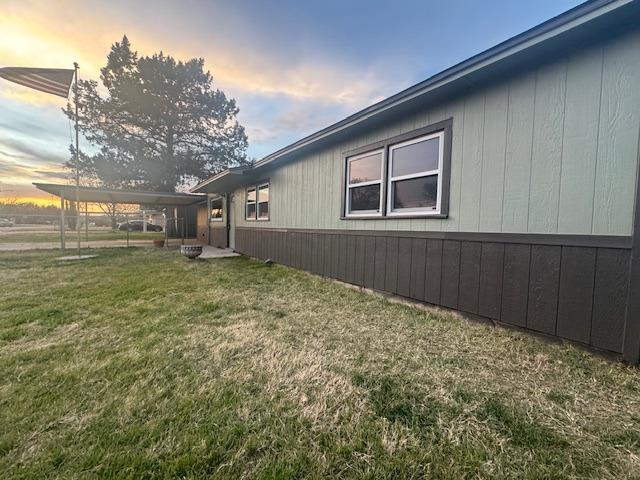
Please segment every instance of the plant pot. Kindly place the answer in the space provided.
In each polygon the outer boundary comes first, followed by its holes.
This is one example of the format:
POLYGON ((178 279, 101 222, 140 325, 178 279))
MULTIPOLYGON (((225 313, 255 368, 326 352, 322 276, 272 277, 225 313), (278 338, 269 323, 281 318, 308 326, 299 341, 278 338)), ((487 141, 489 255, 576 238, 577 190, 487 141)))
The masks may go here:
POLYGON ((163 239, 157 239, 152 241, 155 248, 163 248, 164 246, 165 240, 163 239))
POLYGON ((181 248, 181 254, 185 256, 190 259, 194 259, 201 255, 202 253, 202 246, 200 245, 182 245, 181 248))

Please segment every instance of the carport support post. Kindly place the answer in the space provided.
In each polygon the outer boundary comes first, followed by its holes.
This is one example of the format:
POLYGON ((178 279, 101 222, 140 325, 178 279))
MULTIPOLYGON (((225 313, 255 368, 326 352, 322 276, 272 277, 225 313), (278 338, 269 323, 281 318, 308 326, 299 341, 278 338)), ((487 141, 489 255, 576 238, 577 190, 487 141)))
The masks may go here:
POLYGON ((164 233, 165 235, 165 248, 168 248, 168 225, 166 212, 163 212, 164 233))
MULTIPOLYGON (((88 204, 89 203, 85 202, 85 238, 86 242, 88 243, 89 239, 88 234, 88 204)), ((87 245, 88 248, 88 244, 87 243, 87 245)))
POLYGON ((65 250, 65 214, 64 216, 65 205, 64 190, 61 190, 60 203, 60 244, 61 250, 65 250))

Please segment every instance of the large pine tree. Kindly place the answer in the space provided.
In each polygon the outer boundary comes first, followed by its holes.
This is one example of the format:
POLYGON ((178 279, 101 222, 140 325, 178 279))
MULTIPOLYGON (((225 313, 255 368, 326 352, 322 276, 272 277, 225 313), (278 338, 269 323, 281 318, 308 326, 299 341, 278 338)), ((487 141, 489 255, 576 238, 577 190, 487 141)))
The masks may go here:
MULTIPOLYGON (((178 187, 210 176, 228 167, 246 163, 247 136, 237 120, 238 109, 234 100, 227 98, 223 92, 212 87, 213 77, 204 68, 204 59, 177 60, 160 52, 151 56, 138 56, 125 35, 121 41, 113 44, 100 77, 103 89, 94 80, 80 80, 78 87, 80 129, 83 135, 93 147, 92 154, 80 151, 80 169, 85 182, 112 187, 144 188, 154 190, 172 191, 178 187)), ((64 113, 75 122, 74 105, 69 104, 64 113)), ((72 147, 72 157, 66 166, 71 169, 75 168, 74 152, 72 147)))

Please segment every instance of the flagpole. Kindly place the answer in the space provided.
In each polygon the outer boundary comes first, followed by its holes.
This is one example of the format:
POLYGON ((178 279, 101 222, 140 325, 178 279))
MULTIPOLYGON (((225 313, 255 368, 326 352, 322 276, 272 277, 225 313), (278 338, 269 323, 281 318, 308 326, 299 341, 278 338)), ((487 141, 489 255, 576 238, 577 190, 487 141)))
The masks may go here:
POLYGON ((75 106, 75 138, 76 146, 75 150, 76 184, 76 220, 77 242, 77 254, 79 258, 81 251, 80 246, 80 226, 79 219, 80 221, 79 206, 79 187, 80 177, 79 154, 79 128, 78 105, 78 74, 79 66, 77 62, 74 62, 75 92, 74 98, 75 106))

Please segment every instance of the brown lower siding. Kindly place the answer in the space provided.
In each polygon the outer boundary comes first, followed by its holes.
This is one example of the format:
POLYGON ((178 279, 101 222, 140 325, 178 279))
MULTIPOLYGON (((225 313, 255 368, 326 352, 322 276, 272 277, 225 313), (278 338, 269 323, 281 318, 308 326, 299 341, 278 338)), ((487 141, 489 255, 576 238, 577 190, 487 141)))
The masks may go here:
POLYGON ((551 236, 501 234, 482 235, 457 233, 453 239, 419 232, 367 232, 295 230, 280 230, 260 228, 236 228, 236 250, 247 255, 265 259, 350 283, 489 318, 504 323, 582 343, 600 349, 621 354, 623 346, 631 251, 629 237, 558 236, 555 246, 551 236))

